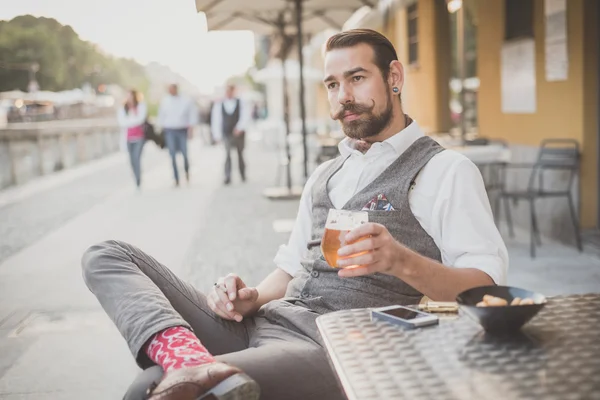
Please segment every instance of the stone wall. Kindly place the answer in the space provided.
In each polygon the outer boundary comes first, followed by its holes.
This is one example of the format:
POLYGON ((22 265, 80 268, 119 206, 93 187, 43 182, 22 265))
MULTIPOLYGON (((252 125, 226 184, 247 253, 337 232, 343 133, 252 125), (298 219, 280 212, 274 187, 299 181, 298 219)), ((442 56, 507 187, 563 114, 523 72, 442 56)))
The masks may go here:
POLYGON ((0 189, 10 186, 22 184, 38 176, 45 175, 89 161, 119 151, 121 132, 114 119, 88 121, 84 120, 79 124, 71 123, 61 126, 40 126, 24 128, 0 130, 0 189))

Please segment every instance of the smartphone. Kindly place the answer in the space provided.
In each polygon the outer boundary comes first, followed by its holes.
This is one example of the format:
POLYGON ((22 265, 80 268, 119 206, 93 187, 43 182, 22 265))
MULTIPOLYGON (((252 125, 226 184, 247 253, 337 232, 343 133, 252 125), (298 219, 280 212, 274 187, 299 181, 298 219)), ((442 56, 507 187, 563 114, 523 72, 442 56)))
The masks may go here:
POLYGON ((439 323, 438 316, 403 306, 396 305, 373 309, 371 312, 371 318, 385 321, 394 324, 399 325, 407 329, 414 329, 431 325, 435 325, 439 323))

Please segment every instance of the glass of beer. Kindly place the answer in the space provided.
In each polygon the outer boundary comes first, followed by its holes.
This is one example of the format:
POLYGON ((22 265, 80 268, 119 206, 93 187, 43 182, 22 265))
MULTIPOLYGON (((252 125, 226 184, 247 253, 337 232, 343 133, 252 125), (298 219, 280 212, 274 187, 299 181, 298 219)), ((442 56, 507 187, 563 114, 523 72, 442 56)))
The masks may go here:
POLYGON ((363 211, 354 211, 330 209, 328 215, 322 240, 321 241, 321 249, 325 259, 331 267, 337 268, 338 256, 337 252, 342 247, 346 245, 345 237, 348 232, 361 225, 368 222, 368 213, 363 211))

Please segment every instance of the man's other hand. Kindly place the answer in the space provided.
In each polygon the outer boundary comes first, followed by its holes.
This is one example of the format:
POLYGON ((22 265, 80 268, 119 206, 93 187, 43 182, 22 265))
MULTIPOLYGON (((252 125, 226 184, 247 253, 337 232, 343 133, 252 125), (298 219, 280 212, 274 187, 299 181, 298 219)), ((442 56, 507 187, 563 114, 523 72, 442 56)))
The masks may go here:
POLYGON ((258 296, 258 290, 253 287, 247 287, 240 277, 234 274, 230 274, 223 278, 219 278, 216 286, 215 284, 207 296, 207 302, 211 310, 224 319, 241 322, 244 316, 250 315, 256 311, 258 296))
POLYGON ((339 249, 338 254, 339 258, 337 267, 344 268, 338 272, 340 277, 353 277, 371 274, 379 272, 391 275, 395 275, 395 270, 403 261, 411 251, 394 239, 386 227, 380 224, 374 223, 366 223, 356 228, 348 233, 345 238, 347 245, 339 249))

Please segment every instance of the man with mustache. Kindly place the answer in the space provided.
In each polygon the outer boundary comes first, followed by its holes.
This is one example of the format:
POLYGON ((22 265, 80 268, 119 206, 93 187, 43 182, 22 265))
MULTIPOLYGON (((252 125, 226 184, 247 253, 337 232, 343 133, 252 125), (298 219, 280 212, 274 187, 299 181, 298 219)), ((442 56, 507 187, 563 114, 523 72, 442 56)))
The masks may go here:
POLYGON ((83 258, 84 280, 122 333, 139 365, 147 369, 125 397, 133 400, 147 389, 151 399, 297 399, 344 399, 327 359, 314 321, 320 314, 343 309, 418 303, 424 294, 433 300, 454 300, 457 294, 472 287, 505 283, 508 264, 507 250, 494 224, 480 172, 467 158, 443 148, 423 134, 418 124, 403 112, 401 99, 404 71, 389 40, 373 30, 351 30, 330 37, 325 48, 325 80, 333 119, 339 119, 347 138, 340 145, 340 157, 318 167, 307 183, 301 199, 296 224, 287 245, 281 247, 275 258, 276 269, 256 287, 248 287, 239 276, 231 274, 219 280, 207 296, 199 292, 144 252, 123 242, 104 242, 89 249, 83 258), (306 252, 308 242, 322 237, 329 208, 368 211, 370 221, 346 235, 347 246, 340 248, 338 267, 359 266, 351 269, 336 269, 327 265, 318 247, 306 252), (371 207, 373 200, 385 202, 385 210, 371 207))

